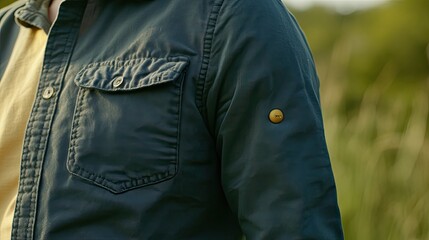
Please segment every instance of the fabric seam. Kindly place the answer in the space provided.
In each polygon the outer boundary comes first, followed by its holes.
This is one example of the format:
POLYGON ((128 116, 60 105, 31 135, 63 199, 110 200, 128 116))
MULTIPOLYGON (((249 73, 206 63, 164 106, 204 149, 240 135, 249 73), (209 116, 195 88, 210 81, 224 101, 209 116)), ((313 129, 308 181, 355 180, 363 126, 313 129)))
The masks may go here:
POLYGON ((196 89, 197 93, 196 94, 196 103, 197 107, 200 111, 204 119, 207 123, 207 114, 206 110, 205 103, 207 97, 205 93, 208 86, 207 81, 207 77, 212 51, 212 46, 219 16, 223 6, 224 0, 218 0, 213 6, 208 19, 208 22, 203 42, 203 49, 202 62, 196 89))

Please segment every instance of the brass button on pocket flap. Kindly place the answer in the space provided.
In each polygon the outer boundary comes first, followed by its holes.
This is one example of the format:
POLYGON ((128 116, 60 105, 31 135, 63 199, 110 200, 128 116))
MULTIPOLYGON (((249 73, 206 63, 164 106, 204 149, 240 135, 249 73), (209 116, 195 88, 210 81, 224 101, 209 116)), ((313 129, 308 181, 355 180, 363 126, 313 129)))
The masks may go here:
POLYGON ((75 79, 75 83, 79 86, 85 88, 97 89, 104 91, 125 91, 134 90, 150 86, 173 81, 180 76, 188 64, 188 59, 185 57, 171 57, 169 58, 144 58, 125 60, 119 60, 93 63, 87 66, 79 72, 75 79))
POLYGON ((115 78, 112 84, 113 84, 113 87, 116 88, 120 87, 123 82, 123 77, 121 76, 116 78, 115 78))

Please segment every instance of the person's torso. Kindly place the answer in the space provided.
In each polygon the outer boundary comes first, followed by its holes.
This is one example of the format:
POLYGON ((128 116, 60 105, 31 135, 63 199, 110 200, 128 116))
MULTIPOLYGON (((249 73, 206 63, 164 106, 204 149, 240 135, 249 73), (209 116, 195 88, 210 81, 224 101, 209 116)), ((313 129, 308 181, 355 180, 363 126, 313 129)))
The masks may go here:
MULTIPOLYGON (((237 220, 230 211, 220 184, 220 168, 211 130, 207 126, 201 104, 211 40, 222 1, 177 1, 158 0, 154 1, 101 1, 88 4, 85 16, 81 22, 85 1, 67 1, 63 3, 57 21, 50 31, 40 80, 24 143, 19 193, 13 226, 13 236, 17 239, 25 238, 46 239, 141 239, 240 239, 241 233, 237 220)), ((10 54, 9 49, 18 28, 14 21, 13 13, 20 8, 14 7, 1 20, 0 77, 3 73, 10 54)), ((16 15, 31 17, 28 10, 22 9, 16 15)))

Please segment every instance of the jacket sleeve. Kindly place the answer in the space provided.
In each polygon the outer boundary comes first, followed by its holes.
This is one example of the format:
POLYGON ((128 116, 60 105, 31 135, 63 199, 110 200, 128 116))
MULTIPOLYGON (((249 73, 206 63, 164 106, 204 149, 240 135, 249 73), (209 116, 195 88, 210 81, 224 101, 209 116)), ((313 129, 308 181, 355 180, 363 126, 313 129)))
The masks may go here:
POLYGON ((204 93, 204 105, 209 127, 214 135, 221 164, 221 180, 225 195, 232 210, 236 215, 247 239, 343 239, 341 222, 337 201, 336 190, 325 140, 318 93, 319 84, 311 54, 308 48, 305 38, 293 17, 279 0, 234 0, 224 2, 219 11, 213 37, 204 93), (285 115, 281 123, 272 123, 268 117, 272 109, 279 109, 285 115))

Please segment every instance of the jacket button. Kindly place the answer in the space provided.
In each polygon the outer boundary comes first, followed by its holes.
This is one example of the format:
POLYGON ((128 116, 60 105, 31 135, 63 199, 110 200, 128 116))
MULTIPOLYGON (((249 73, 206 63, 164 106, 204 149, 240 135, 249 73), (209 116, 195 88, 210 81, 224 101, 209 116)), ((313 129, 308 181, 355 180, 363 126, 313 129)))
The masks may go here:
POLYGON ((273 109, 269 114, 269 120, 273 123, 277 124, 283 121, 284 117, 284 116, 283 112, 279 109, 273 109))
POLYGON ((114 88, 118 88, 123 82, 123 77, 117 77, 113 82, 113 86, 114 88))
POLYGON ((47 87, 43 92, 42 97, 45 99, 50 99, 54 94, 54 88, 52 87, 47 87))

